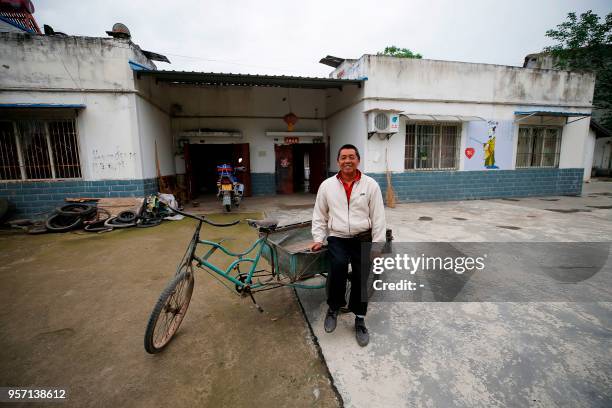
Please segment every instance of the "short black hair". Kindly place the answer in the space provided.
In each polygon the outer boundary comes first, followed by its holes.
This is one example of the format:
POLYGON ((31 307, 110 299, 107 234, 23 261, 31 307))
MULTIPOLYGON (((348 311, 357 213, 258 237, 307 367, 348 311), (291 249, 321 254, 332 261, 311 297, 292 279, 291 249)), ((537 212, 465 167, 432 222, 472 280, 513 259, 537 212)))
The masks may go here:
POLYGON ((341 150, 346 149, 353 149, 355 152, 358 159, 359 161, 360 159, 360 154, 356 146, 355 146, 351 144, 343 144, 339 149, 337 155, 337 160, 339 160, 341 150))

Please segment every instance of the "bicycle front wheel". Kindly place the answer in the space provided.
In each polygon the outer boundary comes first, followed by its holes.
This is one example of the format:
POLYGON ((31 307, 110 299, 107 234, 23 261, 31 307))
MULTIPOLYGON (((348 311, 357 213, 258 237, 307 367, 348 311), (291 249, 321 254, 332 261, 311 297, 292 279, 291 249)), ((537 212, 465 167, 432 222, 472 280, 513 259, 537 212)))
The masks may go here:
POLYGON ((170 341, 178 329, 187 311, 193 291, 194 283, 194 277, 191 264, 184 271, 174 277, 162 293, 159 298, 152 312, 148 322, 145 334, 144 343, 145 349, 148 353, 153 354, 160 352, 170 341))

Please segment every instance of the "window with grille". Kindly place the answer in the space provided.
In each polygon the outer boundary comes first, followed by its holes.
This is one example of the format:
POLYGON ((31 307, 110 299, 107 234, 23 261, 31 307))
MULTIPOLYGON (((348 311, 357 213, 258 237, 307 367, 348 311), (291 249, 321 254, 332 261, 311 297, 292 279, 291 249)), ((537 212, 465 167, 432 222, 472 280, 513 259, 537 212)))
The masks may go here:
POLYGON ((535 127, 520 126, 519 131, 516 162, 516 168, 543 167, 558 167, 559 161, 561 142, 561 129, 549 127, 535 127))
POLYGON ((405 157, 405 169, 416 169, 429 170, 438 169, 458 169, 461 130, 460 125, 439 123, 431 124, 426 123, 422 124, 415 123, 407 125, 406 132, 405 157))
POLYGON ((28 120, 0 121, 0 180, 53 179, 81 178, 81 172, 77 135, 74 118, 63 120, 28 120))

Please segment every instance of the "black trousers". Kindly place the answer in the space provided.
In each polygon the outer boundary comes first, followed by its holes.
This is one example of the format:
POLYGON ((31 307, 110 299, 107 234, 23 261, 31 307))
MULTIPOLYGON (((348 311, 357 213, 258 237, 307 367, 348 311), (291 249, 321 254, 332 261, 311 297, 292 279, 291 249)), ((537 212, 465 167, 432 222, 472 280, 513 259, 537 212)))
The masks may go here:
POLYGON ((367 292, 366 288, 361 286, 367 284, 369 269, 369 257, 368 250, 362 251, 362 241, 355 238, 350 238, 328 237, 328 252, 330 259, 331 269, 327 279, 328 295, 327 303, 330 309, 337 311, 342 307, 346 305, 346 287, 348 276, 348 266, 350 262, 352 271, 351 276, 351 290, 349 298, 349 308, 355 315, 365 315, 367 311, 367 292), (363 255, 366 259, 361 259, 363 255))

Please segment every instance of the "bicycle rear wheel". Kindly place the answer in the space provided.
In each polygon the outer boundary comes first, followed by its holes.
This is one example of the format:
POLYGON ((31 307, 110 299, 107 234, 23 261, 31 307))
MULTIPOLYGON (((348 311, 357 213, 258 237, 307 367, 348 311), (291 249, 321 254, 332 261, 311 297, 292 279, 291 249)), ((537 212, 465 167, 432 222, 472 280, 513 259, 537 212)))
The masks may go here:
POLYGON ((180 274, 176 275, 161 294, 150 316, 145 333, 144 342, 145 349, 148 353, 153 354, 160 352, 170 341, 178 329, 181 323, 184 318, 189 305, 193 290, 194 284, 194 278, 192 266, 188 265, 180 274))

